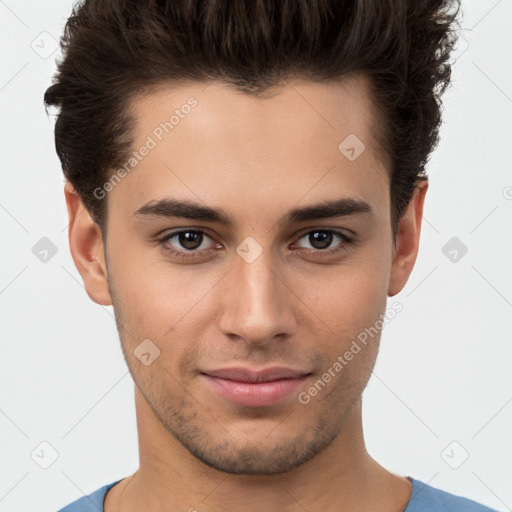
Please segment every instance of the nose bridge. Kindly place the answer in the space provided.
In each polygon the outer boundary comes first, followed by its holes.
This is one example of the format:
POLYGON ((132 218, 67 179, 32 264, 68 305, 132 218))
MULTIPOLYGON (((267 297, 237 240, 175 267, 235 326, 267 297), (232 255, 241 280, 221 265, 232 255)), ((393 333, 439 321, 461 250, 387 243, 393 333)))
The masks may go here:
POLYGON ((289 297, 286 292, 287 288, 283 283, 283 277, 279 275, 279 267, 274 260, 271 250, 257 247, 248 240, 248 245, 240 244, 234 257, 234 268, 228 273, 223 303, 224 307, 221 318, 221 328, 225 334, 238 336, 245 339, 250 344, 259 345, 269 342, 278 335, 290 334, 293 324, 293 317, 290 307, 289 297))

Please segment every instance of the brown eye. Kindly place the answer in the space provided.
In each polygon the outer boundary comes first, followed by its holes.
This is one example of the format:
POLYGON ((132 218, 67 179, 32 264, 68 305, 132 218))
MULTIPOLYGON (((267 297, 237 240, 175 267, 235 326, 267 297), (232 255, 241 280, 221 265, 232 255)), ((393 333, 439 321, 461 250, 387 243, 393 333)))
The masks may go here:
POLYGON ((332 244, 333 236, 332 232, 322 231, 316 231, 312 232, 308 235, 308 240, 311 245, 316 249, 325 249, 327 248, 332 244))
POLYGON ((184 258, 193 258, 201 256, 215 249, 215 243, 208 234, 201 230, 197 229, 183 229, 181 230, 172 232, 166 235, 162 238, 159 241, 166 251, 172 255, 184 258), (210 244, 206 243, 209 238, 211 240, 210 244))
POLYGON ((310 247, 306 247, 302 246, 302 248, 310 249, 316 251, 330 253, 339 250, 354 242, 352 239, 340 231, 328 229, 317 229, 304 234, 299 240, 305 239, 310 245, 310 247), (332 244, 337 240, 339 243, 332 248, 332 244))
POLYGON ((203 233, 199 232, 187 231, 182 231, 176 235, 179 243, 184 249, 192 250, 196 249, 200 246, 203 239, 203 233))

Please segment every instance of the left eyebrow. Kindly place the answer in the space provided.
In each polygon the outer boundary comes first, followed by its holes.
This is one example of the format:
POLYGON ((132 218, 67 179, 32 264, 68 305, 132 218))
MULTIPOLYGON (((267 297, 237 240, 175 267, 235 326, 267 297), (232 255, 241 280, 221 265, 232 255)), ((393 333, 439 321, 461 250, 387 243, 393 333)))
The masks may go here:
POLYGON ((297 208, 290 210, 286 216, 280 221, 282 222, 286 220, 291 223, 296 223, 313 220, 332 218, 361 214, 366 214, 373 215, 373 210, 369 203, 360 199, 352 198, 342 198, 337 200, 324 201, 320 203, 304 207, 297 208))
MULTIPOLYGON (((234 222, 225 211, 219 208, 214 208, 190 201, 165 198, 160 200, 149 201, 134 212, 135 216, 145 216, 169 218, 185 218, 222 224, 226 226, 232 226, 234 222)), ((348 216, 359 214, 374 214, 372 207, 365 201, 355 198, 346 197, 334 200, 328 200, 303 207, 293 208, 282 217, 278 222, 298 223, 307 221, 348 216)))

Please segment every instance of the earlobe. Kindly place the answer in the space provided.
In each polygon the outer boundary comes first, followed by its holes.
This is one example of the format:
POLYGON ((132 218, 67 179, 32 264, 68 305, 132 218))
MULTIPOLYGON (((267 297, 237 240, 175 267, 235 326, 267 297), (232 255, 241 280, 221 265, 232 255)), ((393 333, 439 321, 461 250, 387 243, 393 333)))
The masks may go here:
POLYGON ((111 305, 112 302, 108 286, 107 271, 105 260, 105 251, 100 228, 92 219, 71 183, 67 180, 64 189, 69 221, 68 235, 71 254, 76 267, 82 278, 88 296, 95 302, 101 305, 111 305))
POLYGON ((428 180, 419 180, 416 184, 412 197, 404 213, 399 222, 398 231, 396 237, 396 248, 394 248, 390 279, 388 290, 388 296, 391 297, 399 293, 406 284, 414 266, 418 252, 424 203, 426 192, 428 188, 428 180))

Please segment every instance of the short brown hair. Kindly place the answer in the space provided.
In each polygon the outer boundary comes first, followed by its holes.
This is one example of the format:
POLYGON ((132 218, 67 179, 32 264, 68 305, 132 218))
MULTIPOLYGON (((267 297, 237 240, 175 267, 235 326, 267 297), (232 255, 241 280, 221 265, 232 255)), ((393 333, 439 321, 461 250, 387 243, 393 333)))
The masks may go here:
POLYGON ((450 51, 458 36, 452 25, 460 9, 461 0, 263 0, 84 0, 76 5, 67 22, 61 41, 63 55, 53 82, 43 95, 46 106, 60 107, 55 127, 55 144, 65 177, 71 182, 96 223, 105 231, 106 201, 96 198, 93 191, 107 181, 111 173, 125 162, 132 149, 134 120, 129 115, 128 108, 135 95, 153 86, 185 80, 221 80, 248 94, 257 95, 289 78, 297 77, 315 81, 328 80, 361 73, 370 78, 374 103, 380 115, 380 141, 390 166, 391 219, 394 233, 418 179, 426 179, 425 164, 437 145, 441 114, 440 96, 449 84, 451 74, 450 51))

